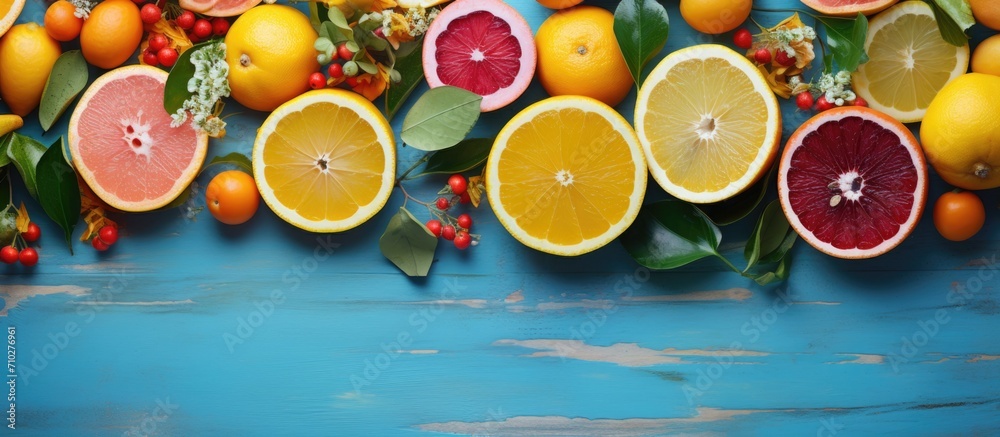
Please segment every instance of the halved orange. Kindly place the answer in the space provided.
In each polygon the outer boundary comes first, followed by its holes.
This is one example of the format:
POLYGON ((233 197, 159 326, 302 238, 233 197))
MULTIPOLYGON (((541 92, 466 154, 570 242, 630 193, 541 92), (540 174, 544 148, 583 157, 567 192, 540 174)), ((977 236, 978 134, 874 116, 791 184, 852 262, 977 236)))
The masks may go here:
POLYGON ((24 7, 26 0, 0 0, 0 37, 2 37, 13 25, 24 7))
POLYGON ((563 256, 580 255, 600 248, 616 238, 633 222, 638 213, 646 189, 647 173, 644 158, 636 136, 630 125, 614 109, 592 98, 577 96, 562 96, 547 99, 529 106, 513 117, 501 131, 496 139, 487 162, 486 183, 488 198, 500 222, 520 242, 537 250, 563 256))
POLYGON ((297 227, 314 232, 340 232, 356 227, 375 215, 385 204, 391 194, 395 174, 395 140, 388 122, 371 102, 356 93, 338 89, 322 89, 305 93, 283 104, 273 111, 260 128, 253 149, 253 164, 254 176, 263 200, 278 216, 297 227))

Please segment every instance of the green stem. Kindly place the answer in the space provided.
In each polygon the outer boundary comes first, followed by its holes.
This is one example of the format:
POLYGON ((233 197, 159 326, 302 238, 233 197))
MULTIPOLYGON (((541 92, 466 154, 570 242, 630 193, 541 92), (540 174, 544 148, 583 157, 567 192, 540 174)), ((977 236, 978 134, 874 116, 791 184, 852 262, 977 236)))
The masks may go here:
POLYGON ((409 174, 422 164, 429 160, 431 154, 425 154, 422 158, 417 161, 401 174, 397 179, 396 185, 399 185, 402 181, 406 179, 409 174))
POLYGON ((733 272, 738 273, 742 275, 744 273, 734 265, 726 258, 722 255, 718 253, 715 253, 716 257, 720 259, 726 266, 730 268, 733 272))

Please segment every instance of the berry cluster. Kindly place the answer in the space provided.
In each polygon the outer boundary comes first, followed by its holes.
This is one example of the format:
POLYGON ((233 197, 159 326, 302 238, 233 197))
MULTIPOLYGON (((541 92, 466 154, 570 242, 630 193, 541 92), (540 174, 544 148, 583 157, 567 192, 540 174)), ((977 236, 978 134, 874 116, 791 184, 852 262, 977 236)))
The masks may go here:
POLYGON ((110 225, 104 225, 93 238, 91 242, 93 247, 98 251, 102 252, 107 250, 118 241, 118 231, 116 226, 110 225))
POLYGON ((351 87, 357 86, 357 76, 360 72, 360 68, 355 60, 357 53, 351 50, 345 42, 336 46, 329 56, 330 62, 326 70, 326 76, 322 71, 311 74, 308 80, 309 84, 312 89, 318 89, 326 87, 329 84, 336 84, 342 81, 347 83, 351 87), (332 80, 328 81, 327 76, 332 80))
POLYGON ((479 236, 470 233, 473 220, 469 214, 463 213, 455 217, 450 215, 447 211, 457 204, 468 204, 471 200, 468 190, 468 180, 460 174, 455 174, 449 177, 447 185, 439 194, 450 195, 446 197, 439 197, 433 206, 432 213, 439 218, 430 220, 425 224, 429 231, 436 236, 453 242, 454 247, 463 250, 478 243, 479 236))
MULTIPOLYGON (((177 27, 185 31, 190 41, 194 44, 212 37, 220 37, 225 35, 230 27, 230 23, 224 18, 198 18, 192 11, 182 10, 173 20, 177 27)), ((170 45, 170 40, 166 35, 156 32, 151 32, 147 41, 148 45, 141 55, 143 63, 154 66, 172 67, 179 57, 178 50, 170 45)), ((140 13, 142 21, 147 25, 154 25, 164 17, 164 12, 157 3, 146 3, 146 0, 132 0, 141 6, 140 13)))
POLYGON ((28 247, 28 243, 34 243, 41 237, 41 230, 37 224, 30 222, 25 232, 17 232, 11 244, 0 249, 0 261, 6 264, 12 264, 19 262, 26 267, 30 267, 38 264, 39 256, 37 250, 32 247, 28 247), (20 251, 17 246, 21 247, 20 251))
MULTIPOLYGON (((788 49, 787 43, 783 46, 779 43, 768 43, 766 44, 758 44, 756 49, 753 53, 753 60, 760 64, 764 65, 773 64, 782 67, 789 67, 795 65, 797 60, 793 50, 788 49), (793 53, 789 55, 790 50, 793 53)), ((743 49, 748 50, 754 47, 754 38, 750 31, 745 28, 741 28, 733 36, 735 45, 743 49)))

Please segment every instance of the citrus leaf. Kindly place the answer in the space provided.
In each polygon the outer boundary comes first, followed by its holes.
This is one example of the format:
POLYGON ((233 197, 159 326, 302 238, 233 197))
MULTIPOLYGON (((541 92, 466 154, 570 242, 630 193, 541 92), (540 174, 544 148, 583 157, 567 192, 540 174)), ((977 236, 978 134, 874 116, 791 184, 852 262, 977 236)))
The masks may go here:
POLYGON ((390 221, 384 233, 379 240, 379 247, 383 255, 408 276, 426 276, 432 263, 438 240, 425 226, 415 219, 409 211, 401 207, 399 211, 390 221))
POLYGON ((767 176, 762 178, 742 192, 731 198, 719 202, 708 204, 703 204, 696 206, 704 213, 718 226, 725 226, 736 222, 742 219, 748 215, 758 206, 765 196, 773 174, 777 166, 774 166, 767 176))
POLYGON ((635 83, 640 86, 644 78, 643 73, 643 68, 663 47, 667 41, 669 30, 669 19, 666 9, 655 0, 623 0, 618 5, 614 14, 613 29, 620 49, 635 83))
POLYGON ((632 257, 640 264, 651 269, 672 269, 709 256, 721 257, 717 251, 721 238, 721 232, 704 213, 688 203, 676 200, 667 200, 643 205, 635 221, 620 237, 621 242, 632 257))
POLYGON ((16 133, 12 133, 11 140, 7 147, 7 156, 17 169, 21 176, 26 188, 31 196, 37 199, 36 172, 36 167, 39 160, 46 151, 46 147, 32 138, 16 133))
POLYGON ((748 263, 747 268, 743 271, 747 271, 757 263, 762 256, 766 256, 777 250, 790 228, 789 224, 782 210, 778 200, 773 200, 763 211, 744 249, 744 255, 748 263))
POLYGON ((424 79, 424 72, 422 64, 422 50, 414 50, 404 54, 401 50, 396 53, 395 63, 392 68, 400 74, 400 81, 396 82, 390 81, 385 95, 385 109, 387 117, 390 121, 402 106, 409 96, 424 79))
POLYGON ((207 164, 201 170, 202 173, 211 166, 218 165, 232 165, 252 175, 253 174, 252 163, 249 157, 239 152, 233 152, 223 156, 216 156, 207 164))
POLYGON ((958 0, 924 0, 934 12, 935 19, 938 24, 939 31, 943 39, 950 44, 961 47, 968 44, 969 37, 965 34, 965 30, 972 26, 975 22, 968 1, 958 0))
POLYGON ((471 170, 485 163, 494 142, 493 138, 474 138, 464 140, 453 147, 433 152, 430 156, 424 169, 417 177, 432 174, 451 174, 460 173, 471 170))
POLYGON ((827 43, 831 51, 834 60, 840 69, 852 72, 856 70, 858 65, 868 62, 868 57, 864 48, 868 27, 868 20, 863 14, 859 13, 854 19, 820 16, 816 19, 826 27, 827 43))
POLYGON ((194 94, 188 90, 188 83, 195 73, 195 67, 190 58, 194 52, 208 45, 217 43, 214 41, 207 41, 202 43, 197 44, 180 54, 174 65, 171 69, 164 90, 164 108, 168 114, 174 114, 183 107, 184 102, 194 94))
POLYGON ((417 100, 404 119, 401 135, 402 140, 409 145, 424 151, 435 151, 451 147, 462 141, 476 123, 480 115, 480 107, 482 96, 458 87, 442 86, 427 91, 417 100))
MULTIPOLYGON (((7 167, 0 167, 0 211, 3 211, 12 204, 12 187, 10 181, 7 167)), ((4 243, 1 240, 0 243, 4 243)))
POLYGON ((774 270, 757 274, 749 275, 756 283, 762 286, 770 284, 775 282, 779 282, 787 279, 789 274, 789 258, 786 257, 781 259, 774 270))
POLYGON ((52 126, 64 113, 77 96, 86 86, 88 82, 88 67, 86 61, 79 50, 70 50, 59 56, 54 65, 43 90, 42 96, 39 108, 39 121, 43 131, 48 131, 52 126))
POLYGON ((38 200, 46 214, 58 225, 63 229, 67 244, 72 255, 72 233, 80 217, 81 203, 80 190, 75 171, 66 163, 62 153, 61 137, 43 154, 37 165, 36 171, 38 194, 38 200))
POLYGON ((13 133, 7 133, 7 134, 0 136, 0 168, 6 167, 11 161, 8 155, 8 150, 9 146, 13 140, 13 133))

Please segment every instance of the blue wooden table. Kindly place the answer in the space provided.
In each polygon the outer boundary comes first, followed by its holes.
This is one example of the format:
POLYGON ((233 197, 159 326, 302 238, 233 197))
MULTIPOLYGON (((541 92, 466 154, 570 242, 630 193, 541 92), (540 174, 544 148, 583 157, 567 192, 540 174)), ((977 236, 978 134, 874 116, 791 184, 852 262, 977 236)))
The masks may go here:
MULTIPOLYGON (((103 254, 78 241, 71 257, 56 229, 16 181, 15 192, 42 226, 41 263, 31 271, 0 266, 1 321, 16 337, 16 379, 16 429, 4 435, 432 435, 436 434, 645 436, 650 435, 997 435, 1000 431, 1000 321, 998 191, 981 192, 988 209, 986 228, 971 241, 950 244, 938 236, 927 214, 913 235, 893 253, 867 261, 835 260, 800 242, 794 250, 791 278, 777 286, 760 287, 707 261, 667 273, 639 269, 617 242, 578 259, 548 256, 523 247, 504 231, 487 206, 472 212, 483 243, 463 253, 442 245, 428 279, 408 279, 379 254, 376 241, 403 198, 397 191, 384 210, 366 225, 342 234, 316 235, 289 226, 263 207, 246 226, 219 225, 206 211, 190 216, 183 209, 119 216, 123 237, 112 250, 103 254)), ((211 143, 211 155, 251 151, 256 128, 266 114, 247 111, 230 119, 229 137, 211 143)), ((663 54, 705 41, 731 45, 731 34, 712 37, 692 32, 670 1, 671 35, 663 54)), ((537 81, 514 105, 482 117, 475 134, 491 136, 519 109, 545 96, 537 81)), ((738 260, 751 226, 744 222, 724 229, 726 256, 738 260)), ((530 0, 511 0, 536 30, 549 12, 530 0)), ((65 132, 65 121, 43 136, 33 115, 22 132, 48 143, 65 132)), ((410 187, 418 197, 430 198, 445 180, 425 177, 410 187)), ((783 101, 785 137, 808 117, 783 101)), ((31 0, 19 20, 42 22, 44 2, 31 0)), ((759 0, 759 7, 802 7, 793 0, 759 0)), ((930 199, 950 189, 934 174, 930 199)), ((775 24, 783 14, 753 13, 758 22, 775 24)), ((402 149, 399 168, 409 166, 419 155, 402 149)), ((631 120, 634 94, 617 108, 631 120)), ((991 33, 977 25, 974 43, 991 33)), ((664 197, 653 183, 648 198, 664 197)), ((586 1, 612 9, 614 1, 586 1)))

